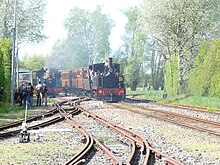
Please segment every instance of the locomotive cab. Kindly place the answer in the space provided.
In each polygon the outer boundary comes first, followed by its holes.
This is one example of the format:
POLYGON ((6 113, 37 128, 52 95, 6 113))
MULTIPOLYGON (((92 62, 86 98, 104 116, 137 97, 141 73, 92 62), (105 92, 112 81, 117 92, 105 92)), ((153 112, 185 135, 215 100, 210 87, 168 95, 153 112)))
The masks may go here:
POLYGON ((92 88, 96 90, 96 94, 98 99, 103 100, 105 100, 109 102, 116 102, 121 101, 123 100, 125 96, 124 79, 123 75, 120 74, 120 65, 112 62, 112 58, 109 58, 108 64, 104 63, 98 64, 94 64, 93 67, 93 73, 94 71, 96 76, 92 79, 92 83, 96 84, 96 86, 92 85, 92 88))

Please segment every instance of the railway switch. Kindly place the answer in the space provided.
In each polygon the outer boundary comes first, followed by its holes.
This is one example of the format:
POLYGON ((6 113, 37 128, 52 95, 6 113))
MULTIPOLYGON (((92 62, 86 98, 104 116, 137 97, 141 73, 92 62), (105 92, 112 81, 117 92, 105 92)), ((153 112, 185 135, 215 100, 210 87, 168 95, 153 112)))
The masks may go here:
POLYGON ((30 142, 30 134, 31 133, 27 132, 27 126, 26 122, 23 122, 22 125, 22 129, 20 133, 20 143, 26 143, 30 142))

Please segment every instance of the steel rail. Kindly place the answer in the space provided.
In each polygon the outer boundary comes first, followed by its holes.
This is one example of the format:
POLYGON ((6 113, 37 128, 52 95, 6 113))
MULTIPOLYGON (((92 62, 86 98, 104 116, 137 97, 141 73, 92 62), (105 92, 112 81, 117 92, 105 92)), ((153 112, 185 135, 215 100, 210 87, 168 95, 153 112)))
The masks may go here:
POLYGON ((72 158, 65 163, 66 164, 76 164, 80 163, 82 158, 90 151, 94 144, 95 142, 104 153, 108 158, 110 158, 113 164, 118 165, 120 164, 120 162, 108 149, 90 134, 81 126, 74 121, 68 114, 66 114, 65 110, 60 106, 62 105, 57 105, 58 108, 59 106, 60 112, 62 115, 67 121, 69 123, 72 125, 86 137, 86 144, 84 148, 77 154, 72 158))
MULTIPOLYGON (((56 109, 51 110, 49 111, 44 113, 44 114, 31 117, 30 116, 27 120, 27 122, 31 122, 39 119, 44 117, 48 117, 53 115, 53 114, 58 112, 58 110, 56 109)), ((1 125, 0 127, 0 131, 2 131, 2 130, 18 126, 22 124, 23 122, 23 120, 19 120, 21 121, 18 121, 4 125, 1 125)))
MULTIPOLYGON (((194 121, 198 121, 208 124, 215 126, 220 127, 220 123, 218 122, 207 120, 199 118, 189 116, 176 113, 172 112, 165 111, 163 110, 159 110, 145 107, 137 105, 132 105, 132 106, 145 110, 149 111, 156 112, 167 115, 175 116, 176 118, 176 116, 180 118, 194 121)), ((123 103, 124 105, 128 105, 127 103, 123 103)))
POLYGON ((142 112, 137 112, 133 110, 127 110, 129 111, 140 114, 150 117, 165 121, 170 123, 175 124, 188 128, 193 129, 204 132, 217 136, 220 136, 220 133, 214 131, 201 127, 191 125, 175 121, 165 118, 152 115, 146 114, 142 112))
MULTIPOLYGON (((61 121, 65 118, 55 117, 57 118, 54 118, 45 122, 31 126, 28 127, 27 130, 35 129, 39 129, 39 128, 47 126, 51 124, 53 124, 57 122, 61 121)), ((20 133, 21 131, 21 129, 16 129, 18 130, 15 130, 7 132, 0 133, 0 138, 6 138, 12 136, 14 136, 20 133)))
MULTIPOLYGON (((50 125, 61 121, 65 119, 64 118, 60 116, 58 117, 56 117, 50 120, 37 124, 27 127, 28 132, 30 130, 34 130, 50 125)), ((0 138, 6 138, 12 136, 14 136, 20 133, 21 131, 21 129, 17 129, 15 130, 6 132, 0 133, 0 138)), ((74 109, 74 110, 69 113, 73 115, 74 115, 78 113, 79 111, 78 109, 74 109)))
POLYGON ((147 160, 148 162, 150 152, 155 153, 155 154, 161 156, 159 157, 165 158, 166 162, 169 164, 178 165, 182 165, 182 163, 177 161, 174 159, 164 154, 153 148, 149 146, 146 140, 142 137, 133 133, 132 132, 117 125, 115 125, 105 119, 101 117, 96 114, 91 114, 93 113, 86 110, 81 107, 80 108, 81 110, 88 113, 88 116, 92 116, 101 122, 105 121, 107 123, 111 125, 115 128, 117 128, 127 133, 126 137, 129 137, 136 141, 141 147, 142 145, 142 152, 146 152, 145 161, 144 159, 144 164, 147 164, 147 160))
POLYGON ((64 109, 62 107, 60 103, 56 104, 56 105, 59 111, 63 118, 65 118, 67 122, 71 124, 75 128, 83 134, 86 139, 86 144, 82 150, 73 157, 63 164, 66 164, 64 165, 74 164, 76 163, 86 155, 84 154, 87 154, 89 150, 91 150, 92 147, 94 143, 94 140, 92 136, 84 129, 74 121, 71 118, 70 120, 70 115, 66 113, 64 109))
MULTIPOLYGON (((134 154, 138 147, 136 145, 133 141, 138 142, 141 148, 143 156, 145 154, 144 165, 147 164, 149 158, 150 150, 147 150, 146 144, 147 146, 148 144, 144 138, 137 136, 139 135, 134 135, 134 134, 130 132, 130 134, 126 134, 124 131, 124 129, 120 129, 122 128, 118 126, 113 124, 110 122, 101 117, 96 114, 94 114, 86 110, 81 107, 79 107, 80 110, 87 114, 88 117, 92 117, 101 123, 111 128, 115 131, 121 134, 130 141, 131 145, 131 152, 128 158, 127 164, 132 164, 132 162, 134 159, 134 154), (139 142, 140 138, 142 141, 142 143, 139 142), (138 137, 139 137, 139 140, 135 139, 138 137)), ((128 129, 127 131, 129 132, 128 129)))

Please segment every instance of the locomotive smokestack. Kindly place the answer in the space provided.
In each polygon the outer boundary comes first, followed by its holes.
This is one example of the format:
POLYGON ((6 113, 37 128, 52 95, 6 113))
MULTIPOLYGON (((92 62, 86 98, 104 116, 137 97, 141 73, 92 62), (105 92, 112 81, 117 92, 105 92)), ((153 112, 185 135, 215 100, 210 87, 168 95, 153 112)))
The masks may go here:
POLYGON ((112 57, 109 57, 108 64, 108 68, 113 68, 113 62, 112 57))

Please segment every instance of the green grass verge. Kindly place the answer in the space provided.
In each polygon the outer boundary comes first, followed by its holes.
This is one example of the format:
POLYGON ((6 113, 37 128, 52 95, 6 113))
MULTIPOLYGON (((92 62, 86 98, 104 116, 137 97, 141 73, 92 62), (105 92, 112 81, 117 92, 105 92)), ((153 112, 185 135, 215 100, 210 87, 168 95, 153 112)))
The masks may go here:
POLYGON ((174 105, 178 105, 180 104, 185 105, 189 105, 203 107, 207 108, 210 111, 215 111, 220 110, 220 98, 214 97, 204 97, 194 96, 184 95, 180 95, 175 97, 169 98, 162 100, 158 101, 161 103, 169 103, 174 105))
POLYGON ((136 95, 140 98, 153 100, 157 101, 163 99, 163 91, 159 90, 158 91, 152 90, 144 90, 139 88, 135 91, 131 91, 130 89, 126 89, 126 94, 128 97, 131 96, 136 95))
POLYGON ((0 125, 8 124, 9 123, 20 120, 24 118, 24 114, 25 110, 24 112, 25 109, 16 104, 13 109, 11 108, 10 104, 3 104, 5 105, 1 105, 0 108, 0 125))
POLYGON ((145 90, 143 90, 139 88, 135 91, 131 91, 130 89, 126 89, 127 97, 133 96, 133 95, 139 98, 150 99, 154 100, 162 104, 167 103, 175 105, 180 105, 178 104, 187 105, 196 106, 200 107, 204 107, 208 109, 210 111, 220 111, 220 98, 214 97, 206 97, 194 96, 190 96, 185 94, 176 96, 175 97, 171 97, 164 99, 163 98, 163 91, 145 90))

